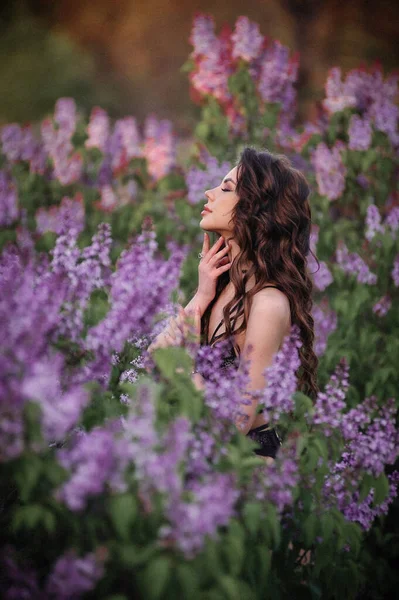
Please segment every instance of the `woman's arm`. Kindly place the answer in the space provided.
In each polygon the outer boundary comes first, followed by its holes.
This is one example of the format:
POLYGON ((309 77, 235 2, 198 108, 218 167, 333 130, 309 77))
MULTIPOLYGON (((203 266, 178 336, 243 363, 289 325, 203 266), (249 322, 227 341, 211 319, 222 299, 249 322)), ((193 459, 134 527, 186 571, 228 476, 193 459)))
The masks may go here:
MULTIPOLYGON (((241 355, 244 360, 246 356, 250 359, 249 370, 249 382, 246 390, 251 391, 264 389, 266 382, 263 372, 272 363, 274 356, 278 351, 285 336, 290 329, 290 308, 288 298, 279 290, 266 289, 258 292, 253 299, 247 325, 244 346, 241 355), (253 350, 248 354, 249 345, 253 350)), ((251 404, 242 404, 239 410, 244 414, 236 420, 236 426, 242 433, 247 434, 254 425, 258 400, 251 398, 251 404)))

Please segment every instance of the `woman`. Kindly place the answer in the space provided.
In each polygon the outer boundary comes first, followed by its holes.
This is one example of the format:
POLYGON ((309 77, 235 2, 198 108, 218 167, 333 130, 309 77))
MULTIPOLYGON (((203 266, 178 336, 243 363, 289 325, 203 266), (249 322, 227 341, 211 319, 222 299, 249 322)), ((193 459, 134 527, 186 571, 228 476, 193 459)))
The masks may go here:
MULTIPOLYGON (((304 176, 292 167, 287 157, 247 147, 243 151, 238 163, 217 187, 205 192, 207 200, 200 223, 202 229, 219 234, 219 238, 210 249, 209 233, 204 233, 203 247, 200 255, 198 288, 193 298, 175 321, 171 319, 168 326, 148 349, 166 345, 177 336, 177 331, 186 316, 197 308, 197 323, 203 342, 213 345, 215 341, 233 336, 234 344, 223 365, 233 364, 239 368, 239 356, 250 357, 248 391, 263 389, 267 383, 263 374, 295 322, 299 326, 302 345, 300 352, 299 388, 313 398, 317 393, 316 373, 318 361, 313 349, 314 331, 312 313, 312 283, 307 270, 311 216, 309 201, 309 187, 304 176)), ((251 404, 243 404, 241 408, 243 415, 236 422, 238 429, 260 443, 261 448, 255 450, 256 454, 274 458, 281 441, 274 430, 270 428, 257 408, 257 401, 252 399, 251 404)), ((202 377, 197 372, 193 378, 198 388, 203 388, 202 377)))

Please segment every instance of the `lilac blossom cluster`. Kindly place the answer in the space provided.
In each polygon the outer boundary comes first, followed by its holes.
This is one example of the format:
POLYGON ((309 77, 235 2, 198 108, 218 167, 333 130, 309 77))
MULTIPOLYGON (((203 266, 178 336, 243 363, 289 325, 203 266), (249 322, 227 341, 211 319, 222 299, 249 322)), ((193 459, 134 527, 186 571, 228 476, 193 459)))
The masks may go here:
POLYGON ((6 169, 0 169, 0 226, 7 227, 13 224, 19 218, 20 214, 18 199, 18 192, 16 182, 6 169))
POLYGON ((211 95, 223 103, 229 103, 232 98, 231 94, 228 89, 228 77, 233 71, 231 61, 231 41, 224 35, 217 37, 214 31, 215 25, 213 18, 209 15, 197 14, 194 19, 190 37, 190 41, 193 46, 193 50, 190 56, 194 59, 195 65, 195 69, 189 75, 190 82, 193 88, 200 96, 211 95))
POLYGON ((342 160, 341 154, 344 149, 344 144, 338 140, 331 149, 323 142, 318 144, 312 155, 311 160, 316 173, 316 179, 318 186, 319 193, 326 196, 330 200, 334 200, 340 197, 343 193, 345 189, 345 181, 347 170, 342 160))
POLYGON ((283 413, 288 413, 293 410, 294 406, 293 395, 297 388, 297 380, 296 373, 299 368, 301 363, 299 353, 299 349, 302 345, 299 329, 297 325, 293 325, 291 329, 290 335, 285 338, 281 348, 274 356, 272 364, 264 370, 264 374, 267 384, 260 397, 259 405, 263 408, 263 415, 266 422, 277 422, 283 413))
MULTIPOLYGON (((333 281, 333 276, 325 261, 319 261, 319 269, 316 260, 310 252, 307 257, 307 263, 308 269, 312 277, 315 288, 319 291, 324 291, 333 281)), ((313 254, 316 255, 316 250, 319 234, 319 227, 313 224, 310 237, 310 248, 313 254)))
POLYGON ((374 238, 377 233, 384 233, 385 229, 381 222, 381 216, 377 206, 372 203, 367 207, 366 220, 366 228, 365 235, 366 239, 370 241, 374 238))
POLYGON ((395 147, 399 144, 398 121, 399 109, 396 103, 398 76, 394 74, 390 75, 384 80, 383 73, 381 67, 375 67, 368 72, 364 69, 354 69, 347 74, 344 80, 341 79, 341 68, 335 67, 330 71, 326 84, 326 98, 323 102, 325 108, 331 113, 343 110, 348 107, 357 109, 362 115, 364 120, 361 124, 358 120, 353 123, 352 141, 358 149, 366 149, 369 137, 368 128, 371 121, 377 130, 385 132, 395 147))
POLYGON ((92 552, 80 557, 72 550, 66 552, 56 560, 43 584, 39 580, 39 576, 28 563, 19 561, 15 549, 10 546, 4 546, 1 551, 0 560, 2 575, 0 583, 1 597, 5 600, 27 599, 56 600, 67 600, 80 598, 85 594, 94 590, 97 584, 102 578, 104 574, 104 562, 106 558, 106 549, 99 548, 96 552, 92 552))
POLYGON ((52 161, 54 168, 54 177, 60 181, 63 185, 69 185, 80 180, 83 170, 83 158, 81 153, 73 150, 72 137, 75 131, 77 122, 76 106, 74 100, 70 98, 60 98, 56 103, 53 122, 51 119, 45 119, 41 125, 41 131, 44 149, 48 156, 52 161))
POLYGON ((299 463, 296 454, 295 444, 285 442, 279 450, 278 454, 275 460, 263 466, 253 470, 250 480, 243 491, 243 496, 251 501, 255 499, 260 502, 265 506, 269 503, 274 506, 279 514, 280 514, 293 504, 295 490, 300 481, 299 463))
POLYGON ((105 383, 108 379, 111 368, 111 356, 113 352, 121 352, 126 341, 134 335, 142 335, 150 333, 154 316, 167 304, 171 291, 175 288, 182 264, 186 256, 187 247, 181 248, 173 242, 167 243, 170 254, 168 261, 156 256, 157 244, 154 231, 143 231, 130 246, 121 253, 116 266, 116 271, 111 275, 109 295, 110 308, 105 318, 88 330, 85 342, 86 349, 95 352, 96 357, 93 363, 87 365, 84 375, 84 380, 97 379, 105 383))
POLYGON ((261 98, 266 103, 280 103, 282 108, 283 114, 287 116, 292 116, 296 98, 296 92, 294 85, 297 79, 299 62, 296 55, 291 58, 289 48, 283 45, 277 40, 268 43, 260 56, 250 70, 257 82, 257 88, 261 98))
POLYGON ((75 342, 79 342, 84 326, 84 312, 88 305, 92 291, 108 286, 111 273, 111 261, 110 254, 112 242, 110 226, 104 223, 99 226, 98 231, 93 237, 91 245, 80 250, 77 244, 78 230, 74 229, 67 229, 65 233, 57 238, 55 247, 51 252, 52 257, 51 266, 52 270, 63 277, 66 283, 65 298, 59 321, 58 333, 67 337, 75 342))
POLYGON ((235 504, 241 494, 236 486, 236 481, 233 473, 216 473, 209 474, 200 481, 194 481, 186 488, 190 493, 191 501, 185 501, 181 499, 170 506, 166 513, 170 524, 162 526, 159 532, 161 544, 166 547, 172 545, 180 550, 187 559, 191 559, 204 548, 206 537, 217 538, 217 531, 219 527, 227 525, 230 519, 236 515, 235 504))
POLYGON ((27 231, 18 233, 17 245, 6 246, 0 258, 0 332, 3 341, 2 345, 0 411, 1 415, 0 456, 4 460, 15 458, 24 450, 24 408, 28 400, 34 400, 40 404, 43 434, 48 441, 59 440, 75 425, 83 408, 89 400, 88 393, 66 376, 64 357, 49 345, 56 339, 59 325, 60 312, 67 295, 68 283, 60 272, 51 269, 47 256, 35 256, 33 249, 33 243, 27 231))
POLYGON ((384 317, 389 311, 392 305, 392 300, 389 295, 384 295, 373 305, 372 309, 375 314, 380 317, 384 317))
POLYGON ((331 436, 335 429, 338 429, 342 418, 342 412, 346 406, 345 398, 349 387, 349 367, 345 358, 341 360, 326 386, 324 391, 318 393, 314 407, 314 412, 311 418, 311 422, 316 425, 323 425, 323 433, 327 436, 331 436))
POLYGON ((231 165, 226 160, 219 166, 218 160, 206 152, 201 153, 201 161, 205 168, 204 170, 193 166, 187 171, 185 176, 188 193, 187 197, 189 202, 192 204, 196 204, 202 201, 206 203, 204 192, 220 184, 225 174, 231 169, 231 165))
POLYGON ((399 287, 399 254, 397 254, 394 260, 393 267, 391 271, 391 274, 395 287, 399 287))
POLYGON ((325 296, 319 304, 313 304, 312 312, 312 316, 314 320, 315 341, 314 346, 315 355, 320 356, 325 353, 329 336, 337 329, 337 313, 331 309, 328 303, 328 300, 325 296))
MULTIPOLYGON (((212 411, 215 422, 220 422, 221 426, 220 434, 222 431, 222 427, 228 423, 235 422, 242 414, 242 409, 241 405, 251 401, 244 399, 243 394, 248 382, 248 363, 241 359, 240 364, 240 371, 233 367, 223 366, 223 358, 231 345, 231 340, 222 340, 213 346, 203 345, 199 347, 196 357, 196 368, 203 378, 205 387, 204 394, 204 399, 205 403, 212 411)), ((231 429, 231 436, 233 433, 233 429, 231 429)))
POLYGON ((260 32, 258 24, 250 21, 247 16, 239 16, 235 24, 235 29, 231 37, 233 45, 232 50, 232 54, 233 58, 241 58, 246 61, 249 62, 257 58, 261 51, 264 40, 264 38, 260 32))
POLYGON ((298 56, 290 56, 289 49, 277 41, 267 41, 259 31, 258 25, 244 16, 237 17, 233 33, 226 26, 218 37, 215 33, 215 24, 213 18, 207 15, 197 14, 194 19, 190 39, 193 49, 191 56, 195 65, 189 76, 192 89, 199 98, 209 95, 214 97, 221 103, 234 133, 238 135, 246 135, 245 119, 229 90, 229 77, 236 72, 238 59, 248 62, 248 70, 255 84, 260 100, 264 103, 280 103, 284 117, 291 117, 296 97, 295 85, 298 69, 298 56))
POLYGON ((50 231, 59 235, 67 233, 69 229, 73 229, 79 233, 85 228, 85 211, 84 202, 82 194, 77 193, 74 198, 63 197, 60 206, 52 206, 47 210, 41 206, 36 212, 35 217, 37 226, 36 231, 41 234, 50 231))
POLYGON ((350 253, 344 243, 341 243, 340 247, 336 249, 336 261, 338 266, 346 273, 350 275, 356 275, 356 279, 359 283, 363 283, 369 285, 375 285, 377 281, 377 276, 371 272, 368 266, 362 258, 356 253, 350 253))
POLYGON ((365 472, 377 479, 384 471, 385 466, 394 463, 399 451, 399 440, 395 417, 396 411, 394 399, 388 400, 382 407, 378 407, 376 397, 369 397, 355 408, 350 410, 342 416, 340 427, 343 436, 346 441, 346 446, 339 461, 332 465, 324 483, 324 494, 326 503, 330 506, 334 504, 340 509, 348 520, 357 521, 366 529, 370 527, 375 516, 386 511, 395 494, 391 488, 389 496, 382 504, 373 507, 373 491, 365 500, 360 501, 359 489, 365 472))
POLYGON ((58 451, 57 456, 58 462, 68 473, 68 479, 62 486, 55 491, 55 497, 73 511, 81 511, 85 509, 90 498, 97 496, 105 492, 108 486, 119 491, 123 490, 123 471, 126 467, 127 461, 132 456, 128 454, 128 443, 123 439, 117 439, 111 427, 97 427, 88 432, 82 430, 76 431, 66 447, 58 451))
POLYGON ((352 115, 349 125, 348 134, 349 138, 349 142, 348 146, 350 150, 356 150, 363 151, 367 150, 370 146, 372 137, 372 127, 370 121, 366 118, 362 119, 359 115, 352 115))

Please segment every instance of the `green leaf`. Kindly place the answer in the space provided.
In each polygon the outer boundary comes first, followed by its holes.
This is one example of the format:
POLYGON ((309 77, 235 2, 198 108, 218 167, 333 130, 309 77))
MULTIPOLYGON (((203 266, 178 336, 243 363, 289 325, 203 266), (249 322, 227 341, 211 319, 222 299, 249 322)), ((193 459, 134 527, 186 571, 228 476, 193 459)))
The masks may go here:
POLYGON ((193 361, 184 348, 178 347, 169 347, 165 348, 157 348, 152 354, 153 359, 162 374, 169 379, 174 379, 179 374, 183 372, 190 373, 193 365, 193 361))
POLYGON ((182 595, 179 597, 186 598, 193 598, 198 597, 199 593, 200 586, 199 575, 194 567, 190 565, 185 563, 181 563, 176 566, 176 575, 182 591, 182 595))
POLYGON ((172 563, 170 557, 158 556, 150 561, 141 574, 140 572, 140 578, 144 585, 145 589, 145 597, 151 600, 158 600, 164 591, 170 578, 172 571, 172 563))
POLYGON ((261 516, 261 503, 252 503, 250 502, 244 505, 243 514, 244 522, 251 534, 255 534, 258 530, 260 522, 261 516))
POLYGON ((384 473, 381 474, 375 481, 373 485, 374 489, 373 505, 378 505, 382 503, 386 498, 389 492, 389 483, 388 479, 384 473))
POLYGON ((130 494, 118 495, 110 498, 109 503, 109 511, 111 519, 117 533, 123 540, 128 540, 131 526, 134 522, 137 512, 137 504, 133 495, 129 493, 130 494))
POLYGON ((242 600, 239 590, 238 585, 238 581, 232 577, 225 575, 221 575, 218 580, 220 588, 222 589, 225 594, 225 598, 231 600, 242 600))
POLYGON ((36 485, 42 472, 42 462, 39 457, 30 453, 29 457, 25 457, 18 462, 17 465, 14 477, 17 484, 22 502, 26 502, 29 500, 31 493, 36 485))

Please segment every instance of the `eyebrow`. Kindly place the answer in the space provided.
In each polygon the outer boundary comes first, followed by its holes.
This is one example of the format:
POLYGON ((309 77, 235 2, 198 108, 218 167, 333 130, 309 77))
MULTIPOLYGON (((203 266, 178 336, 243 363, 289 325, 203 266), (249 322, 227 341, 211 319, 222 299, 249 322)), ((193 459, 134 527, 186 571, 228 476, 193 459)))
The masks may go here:
POLYGON ((230 181, 234 184, 235 184, 235 181, 234 180, 230 178, 227 178, 223 180, 223 183, 226 183, 230 181))

